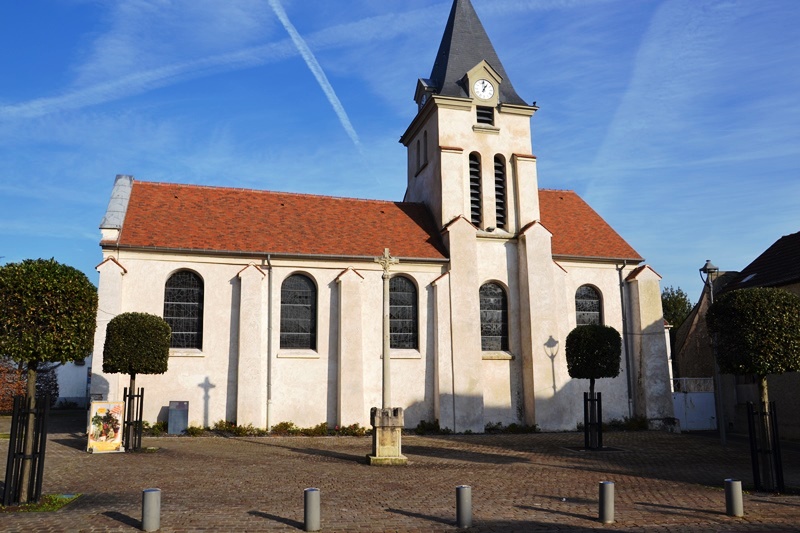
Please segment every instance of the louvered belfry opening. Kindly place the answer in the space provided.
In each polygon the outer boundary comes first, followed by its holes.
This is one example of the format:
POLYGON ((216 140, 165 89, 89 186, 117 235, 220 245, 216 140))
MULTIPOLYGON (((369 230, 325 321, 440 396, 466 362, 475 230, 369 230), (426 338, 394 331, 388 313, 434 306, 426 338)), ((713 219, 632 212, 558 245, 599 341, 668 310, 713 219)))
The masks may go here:
POLYGON ((506 215, 505 170, 505 161, 502 156, 498 155, 494 157, 495 187, 496 222, 496 228, 506 229, 506 215))
POLYGON ((494 125, 494 110, 492 107, 482 106, 476 106, 477 118, 477 122, 480 124, 494 125))
POLYGON ((470 220, 475 226, 480 226, 481 222, 481 171, 480 156, 476 153, 471 153, 469 157, 470 185, 470 220))

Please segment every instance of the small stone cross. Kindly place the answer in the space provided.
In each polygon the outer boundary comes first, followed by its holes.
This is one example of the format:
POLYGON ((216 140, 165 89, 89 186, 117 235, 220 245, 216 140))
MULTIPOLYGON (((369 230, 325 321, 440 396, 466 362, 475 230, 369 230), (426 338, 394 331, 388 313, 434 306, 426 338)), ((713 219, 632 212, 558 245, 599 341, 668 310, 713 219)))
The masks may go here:
POLYGON ((399 260, 395 257, 391 257, 388 248, 385 248, 383 256, 375 258, 374 261, 380 264, 383 268, 385 274, 388 274, 391 265, 399 263, 399 260))

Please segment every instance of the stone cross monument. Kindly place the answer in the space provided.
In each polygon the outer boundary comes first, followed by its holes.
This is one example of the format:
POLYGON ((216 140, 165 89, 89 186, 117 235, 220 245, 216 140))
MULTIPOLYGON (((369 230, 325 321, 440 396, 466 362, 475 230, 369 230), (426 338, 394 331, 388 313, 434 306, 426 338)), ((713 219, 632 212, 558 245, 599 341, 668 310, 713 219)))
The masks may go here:
POLYGON ((404 423, 403 408, 391 408, 390 339, 390 266, 399 263, 398 259, 390 256, 389 249, 385 248, 383 256, 374 259, 383 267, 383 321, 382 378, 383 382, 382 393, 382 408, 372 407, 370 420, 373 427, 372 440, 372 453, 366 457, 370 465, 407 465, 407 458, 401 454, 401 440, 404 423))

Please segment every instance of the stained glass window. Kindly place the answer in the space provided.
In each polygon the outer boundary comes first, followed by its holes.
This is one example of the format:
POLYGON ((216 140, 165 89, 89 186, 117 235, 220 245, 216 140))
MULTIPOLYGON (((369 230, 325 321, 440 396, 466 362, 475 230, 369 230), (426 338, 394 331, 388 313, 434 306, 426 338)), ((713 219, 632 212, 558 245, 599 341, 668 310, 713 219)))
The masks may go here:
POLYGON ((418 349, 417 303, 417 291, 415 285, 410 279, 400 276, 390 278, 390 347, 397 349, 418 349))
POLYGON ((199 275, 191 271, 183 270, 177 272, 170 276, 165 285, 164 309, 163 318, 170 326, 172 330, 170 347, 175 348, 181 348, 202 349, 204 285, 199 275))
POLYGON ((483 351, 508 351, 508 314, 507 297, 503 288, 498 283, 485 283, 479 290, 481 330, 481 347, 483 351))
POLYGON ((281 349, 316 349, 316 287, 312 280, 304 275, 296 274, 286 278, 281 287, 281 306, 280 345, 281 349))
POLYGON ((576 292, 575 300, 576 310, 576 323, 578 326, 583 325, 602 325, 601 306, 601 299, 599 291, 593 287, 588 285, 582 285, 576 292))

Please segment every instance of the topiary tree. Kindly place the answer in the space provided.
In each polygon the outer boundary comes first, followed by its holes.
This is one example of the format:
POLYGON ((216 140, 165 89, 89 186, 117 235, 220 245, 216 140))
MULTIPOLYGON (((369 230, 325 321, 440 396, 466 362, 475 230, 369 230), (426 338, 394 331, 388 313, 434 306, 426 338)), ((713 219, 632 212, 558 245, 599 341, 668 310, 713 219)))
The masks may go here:
POLYGON ((767 375, 787 372, 800 371, 800 297, 783 290, 772 288, 748 288, 725 293, 718 297, 707 313, 706 318, 709 330, 715 339, 718 364, 722 372, 739 375, 752 374, 758 376, 760 398, 763 403, 768 403, 767 375))
POLYGON ((567 336, 565 349, 569 376, 573 378, 590 380, 590 395, 594 395, 595 380, 601 378, 613 378, 620 374, 621 338, 619 333, 613 327, 601 325, 583 325, 575 328, 567 336))
POLYGON ((29 415, 20 483, 19 502, 23 503, 28 501, 28 486, 31 480, 31 455, 33 451, 34 421, 33 413, 36 406, 36 376, 39 365, 46 363, 64 363, 86 357, 91 354, 96 323, 97 303, 97 290, 83 273, 72 267, 58 263, 53 259, 38 259, 6 264, 0 268, 0 354, 12 360, 25 365, 27 376, 27 398, 29 415))
MULTIPOLYGON (((110 320, 107 326, 103 354, 103 372, 108 373, 118 373, 129 374, 130 378, 129 392, 135 394, 135 380, 137 374, 164 374, 168 368, 171 328, 164 319, 156 315, 146 313, 128 312, 119 315, 110 320)), ((129 421, 133 421, 133 412, 132 403, 129 403, 127 417, 129 421)), ((129 432, 126 436, 126 442, 130 444, 132 440, 132 426, 128 425, 129 432)))
MULTIPOLYGON (((718 365, 723 373, 738 374, 754 374, 758 378, 760 401, 765 415, 769 413, 767 375, 800 370, 800 297, 783 290, 772 288, 747 288, 722 294, 709 309, 706 316, 707 324, 715 343, 718 365)), ((774 490, 777 467, 770 455, 761 453, 759 477, 754 475, 757 487, 761 484, 766 490, 774 490)), ((772 433, 768 416, 762 416, 756 430, 763 447, 771 447, 772 433)))
POLYGON ((590 449, 602 449, 602 414, 599 399, 594 390, 595 380, 601 378, 616 377, 620 372, 621 338, 618 332, 612 327, 600 325, 585 325, 577 327, 570 332, 566 340, 566 356, 569 375, 574 378, 590 380, 590 393, 584 400, 584 408, 585 424, 584 428, 585 448, 590 449))

